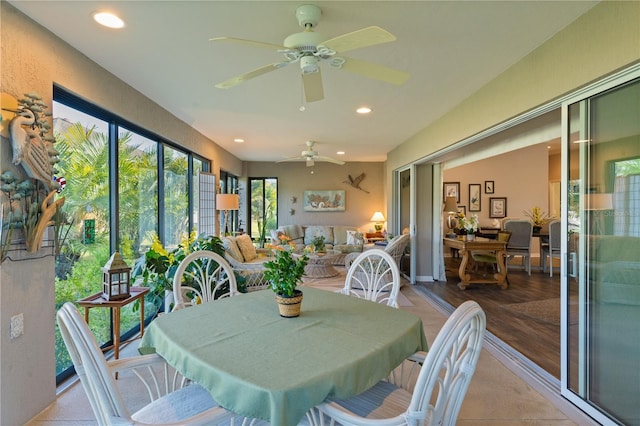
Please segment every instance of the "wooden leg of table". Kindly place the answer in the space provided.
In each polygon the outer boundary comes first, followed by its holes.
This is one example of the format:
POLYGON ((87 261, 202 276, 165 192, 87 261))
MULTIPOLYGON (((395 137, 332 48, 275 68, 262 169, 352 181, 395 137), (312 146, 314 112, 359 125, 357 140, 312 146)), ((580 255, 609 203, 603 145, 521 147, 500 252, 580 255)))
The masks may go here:
POLYGON ((89 322, 89 308, 87 307, 84 308, 84 313, 85 321, 87 324, 88 326, 89 322))
POLYGON ((113 338, 114 342, 114 358, 119 359, 120 332, 120 307, 113 307, 113 319, 114 323, 113 326, 114 334, 113 338))
POLYGON ((144 295, 143 295, 140 300, 140 336, 142 337, 144 334, 144 325, 145 320, 144 309, 144 295))
POLYGON ((508 289, 508 284, 506 280, 507 273, 506 269, 505 258, 505 251, 500 250, 496 252, 496 258, 498 265, 498 272, 493 276, 496 280, 498 285, 503 289, 508 289))
POLYGON ((458 283, 458 287, 462 290, 465 290, 468 284, 468 282, 471 278, 469 274, 466 273, 466 269, 469 257, 469 250, 464 250, 462 254, 462 258, 459 269, 459 273, 460 283, 458 283))

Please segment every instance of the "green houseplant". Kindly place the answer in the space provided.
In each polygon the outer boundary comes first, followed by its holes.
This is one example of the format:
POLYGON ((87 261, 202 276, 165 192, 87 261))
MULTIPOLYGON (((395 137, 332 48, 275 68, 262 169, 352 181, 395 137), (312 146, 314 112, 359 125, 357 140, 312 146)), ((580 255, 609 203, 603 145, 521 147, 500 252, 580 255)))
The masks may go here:
POLYGON ((271 245, 269 246, 274 252, 274 259, 264 263, 266 269, 264 273, 265 278, 269 281, 270 287, 276 295, 276 299, 279 305, 280 315, 284 317, 294 317, 299 316, 301 303, 303 298, 302 291, 296 288, 304 273, 304 269, 308 261, 308 257, 305 251, 300 255, 294 253, 295 245, 288 236, 282 235, 279 237, 281 245, 275 246, 271 245))

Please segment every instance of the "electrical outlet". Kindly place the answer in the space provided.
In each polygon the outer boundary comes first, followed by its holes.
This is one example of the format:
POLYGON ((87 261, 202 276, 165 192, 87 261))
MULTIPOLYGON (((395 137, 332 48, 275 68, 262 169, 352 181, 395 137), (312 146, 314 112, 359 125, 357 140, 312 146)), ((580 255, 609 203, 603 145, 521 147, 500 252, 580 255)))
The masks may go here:
POLYGON ((10 328, 10 336, 12 340, 24 334, 24 318, 23 313, 20 313, 11 317, 10 328))

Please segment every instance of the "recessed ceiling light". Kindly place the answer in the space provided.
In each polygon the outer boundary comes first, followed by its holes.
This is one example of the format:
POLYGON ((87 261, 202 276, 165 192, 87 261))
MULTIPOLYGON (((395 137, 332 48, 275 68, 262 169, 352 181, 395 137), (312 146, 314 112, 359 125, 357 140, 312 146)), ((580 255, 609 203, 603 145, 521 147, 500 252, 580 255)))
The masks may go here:
POLYGON ((372 110, 371 108, 367 107, 360 107, 355 111, 359 114, 367 114, 371 112, 372 110))
POLYGON ((235 138, 233 141, 237 143, 241 143, 245 142, 245 140, 241 138, 235 138))
POLYGON ((110 12, 95 12, 93 15, 94 20, 105 27, 117 29, 125 27, 124 21, 120 18, 114 14, 110 12))
POLYGON ((337 151, 336 154, 339 155, 343 155, 346 153, 343 151, 337 151))

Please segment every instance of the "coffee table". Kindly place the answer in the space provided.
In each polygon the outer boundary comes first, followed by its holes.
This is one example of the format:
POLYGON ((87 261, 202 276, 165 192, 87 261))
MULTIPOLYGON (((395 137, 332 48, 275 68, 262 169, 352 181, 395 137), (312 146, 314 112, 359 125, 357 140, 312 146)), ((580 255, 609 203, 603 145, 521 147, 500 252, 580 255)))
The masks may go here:
MULTIPOLYGON (((326 250, 325 252, 319 253, 308 253, 307 256, 309 259, 307 264, 305 267, 305 275, 310 278, 326 278, 333 277, 339 274, 339 273, 332 265, 335 260, 342 253, 336 250, 326 250)), ((294 252, 293 255, 296 259, 302 256, 303 252, 294 252)))

